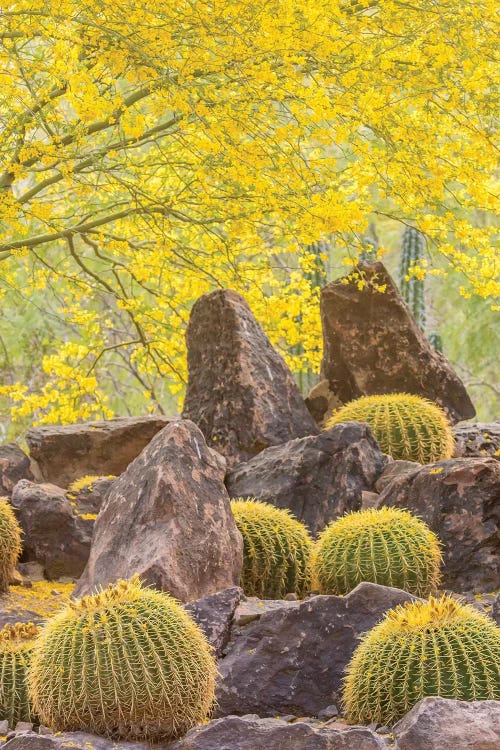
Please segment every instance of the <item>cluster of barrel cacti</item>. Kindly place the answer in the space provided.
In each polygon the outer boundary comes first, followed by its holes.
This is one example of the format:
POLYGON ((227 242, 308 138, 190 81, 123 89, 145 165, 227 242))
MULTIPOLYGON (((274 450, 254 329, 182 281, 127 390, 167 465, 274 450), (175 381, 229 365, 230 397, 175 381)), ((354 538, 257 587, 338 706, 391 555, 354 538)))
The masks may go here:
POLYGON ((290 511, 250 498, 246 499, 235 499, 230 503, 237 527, 242 535, 244 546, 241 585, 246 595, 269 599, 279 599, 290 593, 296 593, 300 598, 310 589, 310 557, 312 546, 312 541, 305 526, 294 518, 290 511))
POLYGON ((444 411, 435 403, 416 395, 402 393, 365 396, 352 401, 334 412, 326 422, 327 430, 338 423, 350 421, 364 422, 368 424, 382 451, 395 459, 410 460, 424 464, 450 458, 454 449, 454 438, 450 423, 444 411))

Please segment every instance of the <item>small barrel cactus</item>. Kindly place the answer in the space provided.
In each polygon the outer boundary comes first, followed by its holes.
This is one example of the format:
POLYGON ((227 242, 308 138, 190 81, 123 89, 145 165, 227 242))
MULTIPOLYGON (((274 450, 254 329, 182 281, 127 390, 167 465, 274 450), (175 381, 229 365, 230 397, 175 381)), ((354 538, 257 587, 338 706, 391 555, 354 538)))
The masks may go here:
POLYGON ((428 695, 468 701, 500 700, 500 628, 488 617, 448 596, 438 599, 431 598, 428 602, 416 601, 389 611, 381 622, 367 634, 356 650, 348 667, 344 693, 344 702, 348 720, 353 723, 365 723, 378 722, 389 725, 401 718, 420 700, 428 695))
POLYGON ((6 498, 0 498, 0 593, 4 593, 8 591, 9 584, 14 572, 17 560, 21 551, 21 530, 18 523, 11 505, 6 498))
POLYGON ((438 539, 424 522, 402 509, 385 507, 380 509, 372 509, 348 514, 333 522, 322 532, 317 542, 313 558, 314 584, 323 594, 345 595, 363 581, 396 587, 420 596, 426 596, 434 590, 439 581, 442 556, 438 539))
POLYGON ((242 535, 244 544, 244 555, 241 585, 245 593, 250 596, 257 596, 264 599, 281 599, 288 593, 294 592, 301 598, 307 591, 310 584, 310 557, 312 542, 306 527, 293 517, 290 511, 250 498, 231 500, 231 507, 237 527, 242 535))
POLYGON ((29 678, 30 694, 36 711, 42 722, 55 730, 83 730, 118 738, 168 739, 179 736, 206 719, 213 703, 216 666, 210 647, 201 631, 181 606, 169 595, 143 587, 135 577, 129 581, 120 581, 97 594, 84 597, 71 603, 46 623, 33 649, 29 678))
POLYGON ((0 719, 7 719, 11 728, 19 721, 31 722, 35 718, 28 695, 27 673, 32 649, 40 628, 32 624, 18 623, 14 625, 7 624, 0 631, 0 719))
POLYGON ((409 394, 388 394, 380 395, 364 396, 349 403, 334 412, 326 422, 326 430, 339 423, 351 421, 368 423, 375 438, 378 442, 382 451, 397 459, 410 460, 424 464, 450 458, 454 449, 454 439, 452 429, 445 413, 437 404, 418 396, 409 394))

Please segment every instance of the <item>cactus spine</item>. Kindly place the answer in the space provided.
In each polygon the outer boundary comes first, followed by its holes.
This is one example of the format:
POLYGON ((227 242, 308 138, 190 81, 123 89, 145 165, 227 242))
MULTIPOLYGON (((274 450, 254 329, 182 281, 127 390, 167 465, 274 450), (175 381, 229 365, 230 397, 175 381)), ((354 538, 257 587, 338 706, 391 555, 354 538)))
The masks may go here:
POLYGON ((399 282, 401 293, 405 301, 408 305, 417 324, 422 331, 425 329, 426 317, 425 306, 424 279, 416 278, 412 273, 412 269, 419 266, 424 258, 425 252, 425 238, 419 230, 411 226, 407 226, 403 233, 399 273, 399 282))
POLYGON ((335 412, 326 422, 327 429, 341 422, 355 421, 368 423, 382 451, 397 459, 409 460, 425 464, 452 457, 454 447, 454 439, 451 427, 444 411, 434 403, 418 396, 407 394, 388 394, 362 397, 349 403, 335 412))
POLYGON ((382 622, 367 634, 355 652, 348 667, 344 693, 344 702, 348 720, 353 723, 379 722, 390 725, 408 712, 418 701, 427 696, 437 696, 468 701, 500 699, 500 630, 490 618, 448 596, 438 599, 431 598, 428 602, 416 601, 389 611, 382 622))
POLYGON ((10 504, 6 498, 0 498, 0 593, 4 593, 8 591, 9 584, 14 572, 17 560, 21 551, 21 531, 13 510, 10 504))
POLYGON ((25 624, 18 623, 14 625, 7 624, 0 631, 0 719, 7 719, 10 727, 14 727, 18 721, 31 722, 35 718, 28 695, 27 674, 32 648, 40 629, 31 623, 25 624))
POLYGON ((247 595, 267 599, 281 599, 288 593, 295 592, 300 598, 308 591, 310 584, 310 555, 312 547, 311 539, 305 526, 297 520, 289 511, 252 499, 236 499, 231 502, 231 508, 238 528, 243 537, 244 547, 244 555, 241 585, 247 595))
POLYGON ((29 675, 30 692, 34 706, 43 723, 56 730, 85 730, 112 737, 157 739, 178 737, 206 718, 213 703, 216 668, 210 647, 201 631, 179 604, 168 595, 142 587, 138 578, 127 581, 121 581, 99 593, 73 602, 46 623, 34 647, 29 675))
POLYGON ((324 594, 345 595, 361 582, 366 581, 399 588, 419 596, 425 596, 434 591, 439 581, 442 556, 438 539, 425 523, 405 510, 394 508, 382 508, 350 513, 331 523, 319 536, 313 556, 314 587, 324 594))

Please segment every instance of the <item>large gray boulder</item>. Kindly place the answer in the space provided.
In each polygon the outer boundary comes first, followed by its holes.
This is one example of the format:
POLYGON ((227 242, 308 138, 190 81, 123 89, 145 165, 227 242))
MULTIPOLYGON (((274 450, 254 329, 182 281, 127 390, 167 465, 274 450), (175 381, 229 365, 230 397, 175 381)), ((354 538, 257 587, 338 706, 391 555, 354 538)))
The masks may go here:
POLYGON ((359 727, 345 730, 338 730, 326 727, 315 727, 303 721, 290 724, 275 718, 259 718, 256 714, 243 717, 229 716, 215 720, 203 726, 192 729, 180 740, 174 743, 169 750, 385 750, 386 746, 382 739, 368 729, 359 727))
POLYGON ((437 697, 428 697, 418 702, 401 721, 396 724, 393 731, 397 741, 398 750, 500 750, 500 701, 489 701, 469 702, 453 700, 437 697))
POLYGON ((219 454, 208 448, 200 430, 189 420, 181 420, 165 427, 112 485, 95 524, 93 541, 88 564, 75 590, 75 595, 81 596, 117 580, 137 574, 147 583, 170 593, 182 602, 192 601, 238 584, 242 565, 242 538, 236 527, 224 485, 225 461, 219 454))
POLYGON ((185 605, 185 609, 202 630, 213 649, 216 657, 220 657, 230 638, 231 627, 236 610, 243 596, 243 590, 238 587, 232 587, 205 597, 185 605))
POLYGON ((404 392, 422 396, 438 403, 445 409, 453 422, 474 417, 475 410, 463 384, 443 355, 435 351, 417 325, 392 278, 382 263, 361 262, 357 268, 366 283, 361 290, 355 280, 346 284, 344 278, 328 284, 321 290, 321 309, 324 349, 321 371, 322 377, 329 381, 330 389, 344 403, 365 395, 404 392))
POLYGON ((286 606, 263 614, 260 618, 241 628, 238 637, 229 644, 226 657, 219 662, 220 678, 217 691, 217 715, 256 713, 262 716, 293 714, 299 716, 314 716, 338 700, 346 666, 359 642, 360 635, 373 627, 380 621, 387 610, 415 598, 403 591, 370 583, 361 583, 347 597, 316 596, 299 603, 286 602, 286 606))
POLYGON ((187 341, 189 374, 183 416, 192 420, 200 427, 209 445, 223 454, 231 465, 247 460, 265 448, 307 435, 317 434, 318 428, 309 412, 290 372, 281 356, 274 350, 243 297, 230 290, 219 290, 199 298, 192 309, 186 336, 187 341))
POLYGON ((371 490, 386 465, 387 457, 382 454, 367 424, 350 422, 339 424, 317 435, 294 440, 279 446, 266 449, 251 460, 232 469, 225 480, 231 497, 254 497, 282 508, 288 508, 315 533, 319 532, 331 521, 348 511, 361 509, 363 490, 371 490))
POLYGON ((500 463, 493 457, 451 459, 420 467, 416 464, 414 470, 396 477, 393 481, 386 485, 378 501, 379 507, 386 505, 408 509, 424 520, 443 542, 443 585, 459 592, 472 591, 482 592, 496 590, 500 580, 500 463))
POLYGON ((10 496, 16 483, 22 479, 33 479, 30 463, 30 459, 18 445, 14 443, 7 443, 0 446, 0 496, 10 496))
POLYGON ((115 741, 97 735, 84 732, 60 732, 53 734, 37 734, 33 732, 19 734, 2 746, 8 750, 151 750, 150 744, 146 742, 115 741))
POLYGON ((147 416, 145 417, 121 417, 109 420, 68 425, 44 426, 30 429, 26 436, 35 475, 38 480, 52 483, 65 488, 75 480, 87 475, 118 475, 124 471, 158 432, 175 419, 162 416, 147 416))
POLYGON ((16 485, 12 494, 11 502, 23 533, 23 550, 21 559, 26 562, 33 561, 40 563, 47 578, 54 579, 64 576, 78 578, 84 570, 89 556, 92 536, 93 520, 81 516, 75 513, 64 491, 60 488, 50 484, 36 484, 26 479, 22 479, 16 485))

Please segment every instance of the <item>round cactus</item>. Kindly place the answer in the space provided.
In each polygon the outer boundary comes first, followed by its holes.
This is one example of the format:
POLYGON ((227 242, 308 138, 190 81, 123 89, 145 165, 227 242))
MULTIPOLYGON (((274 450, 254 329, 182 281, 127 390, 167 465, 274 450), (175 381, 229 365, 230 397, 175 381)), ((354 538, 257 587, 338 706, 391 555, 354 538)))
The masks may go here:
POLYGON ((161 739, 174 738, 206 719, 213 703, 216 666, 210 647, 201 631, 179 604, 167 594, 145 588, 135 578, 129 581, 121 581, 99 593, 74 601, 46 623, 34 647, 29 675, 30 694, 36 711, 43 723, 56 730, 84 730, 111 737, 161 739))
POLYGON ((363 581, 396 587, 420 596, 426 596, 434 590, 439 581, 442 556, 438 539, 425 523, 405 510, 387 507, 350 513, 331 523, 319 536, 313 558, 313 566, 315 585, 323 594, 345 595, 363 581))
POLYGON ((435 696, 470 701, 500 699, 500 630, 490 618, 448 596, 438 599, 431 598, 428 602, 416 601, 389 611, 382 622, 369 632, 356 650, 348 667, 344 693, 344 702, 348 720, 353 723, 376 723, 391 724, 408 712, 418 701, 427 696, 435 696))
POLYGON ((19 721, 31 722, 35 718, 28 695, 27 674, 32 648, 40 629, 31 623, 19 623, 15 625, 6 624, 0 631, 0 719, 7 719, 11 728, 19 721))
POLYGON ((290 511, 253 499, 236 499, 231 502, 231 508, 238 528, 243 537, 244 547, 241 585, 245 593, 250 596, 257 596, 264 599, 281 599, 288 593, 294 592, 301 598, 307 591, 310 584, 310 557, 312 542, 306 527, 293 517, 290 511))
POLYGON ((21 530, 14 514, 12 507, 6 498, 0 498, 0 593, 4 593, 8 591, 9 583, 13 575, 18 557, 21 551, 21 530))
POLYGON ((362 397, 345 405, 335 412, 326 422, 327 429, 341 422, 355 421, 368 423, 382 451, 397 459, 410 460, 424 464, 450 458, 454 449, 454 440, 451 427, 445 413, 439 406, 428 400, 418 396, 407 394, 388 394, 362 397))

